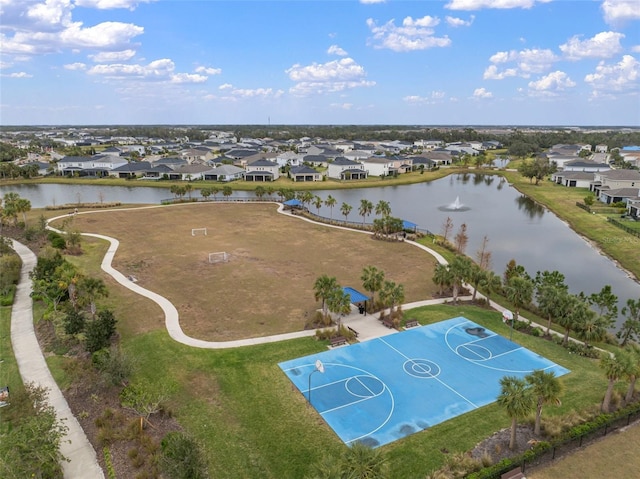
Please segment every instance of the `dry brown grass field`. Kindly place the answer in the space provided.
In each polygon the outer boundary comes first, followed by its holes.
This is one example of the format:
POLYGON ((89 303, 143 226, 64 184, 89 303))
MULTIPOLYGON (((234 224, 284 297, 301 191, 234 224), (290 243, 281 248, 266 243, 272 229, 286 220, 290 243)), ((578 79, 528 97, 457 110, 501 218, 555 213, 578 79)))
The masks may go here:
MULTIPOLYGON (((352 231, 346 231, 307 222, 297 217, 279 214, 275 204, 198 203, 159 207, 104 211, 75 216, 72 227, 84 232, 104 234, 119 239, 120 245, 113 264, 122 274, 134 276, 140 285, 167 297, 178 309, 182 327, 186 334, 200 339, 220 341, 261 336, 301 330, 320 305, 314 298, 313 282, 322 274, 336 277, 339 284, 362 290, 361 274, 364 267, 372 265, 384 271, 386 279, 405 285, 405 303, 431 298, 436 289, 432 281, 435 259, 420 249, 405 243, 374 240, 370 235, 352 231), (209 264, 208 253, 222 251, 230 255, 227 263, 209 264), (206 228, 208 234, 192 236, 191 228, 206 228)), ((140 329, 155 329, 160 323, 159 318, 140 317, 136 320, 140 329)))
POLYGON ((627 478, 638 477, 640 468, 640 458, 637 453, 637 449, 631 446, 640 444, 640 425, 636 424, 623 431, 610 435, 595 443, 588 446, 577 452, 559 460, 554 464, 542 469, 527 473, 527 479, 580 479, 627 478))

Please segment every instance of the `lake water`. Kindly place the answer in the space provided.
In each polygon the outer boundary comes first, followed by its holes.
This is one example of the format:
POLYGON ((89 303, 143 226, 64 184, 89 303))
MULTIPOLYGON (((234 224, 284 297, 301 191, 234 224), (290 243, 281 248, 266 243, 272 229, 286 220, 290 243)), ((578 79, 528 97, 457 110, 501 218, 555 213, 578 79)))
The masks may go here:
MULTIPOLYGON (((392 215, 417 224, 420 229, 426 229, 439 234, 447 217, 452 219, 454 226, 451 236, 455 235, 461 224, 466 223, 469 240, 466 254, 474 258, 485 235, 489 238, 488 248, 492 253, 492 269, 501 276, 509 260, 514 259, 534 277, 537 271, 557 270, 563 273, 572 293, 595 293, 608 283, 620 300, 620 308, 631 298, 640 299, 640 284, 634 281, 612 261, 602 255, 552 213, 521 194, 498 176, 472 174, 458 174, 428 183, 360 189, 320 191, 315 193, 324 200, 331 194, 337 201, 333 211, 324 206, 319 210, 321 215, 341 219, 340 207, 344 201, 353 207, 348 217, 349 221, 361 221, 358 211, 361 199, 367 199, 375 205, 380 199, 389 202, 392 215), (444 207, 454 202, 457 198, 466 207, 456 211, 442 211, 444 207)), ((156 203, 172 196, 167 189, 143 187, 115 187, 80 185, 43 184, 0 186, 0 196, 11 190, 30 200, 33 208, 40 208, 48 205, 81 202, 119 201, 125 203, 156 203)), ((253 196, 251 192, 234 192, 233 197, 253 196)), ((366 222, 372 222, 374 214, 366 218, 366 222)), ((316 209, 310 205, 310 210, 316 214, 316 209)))

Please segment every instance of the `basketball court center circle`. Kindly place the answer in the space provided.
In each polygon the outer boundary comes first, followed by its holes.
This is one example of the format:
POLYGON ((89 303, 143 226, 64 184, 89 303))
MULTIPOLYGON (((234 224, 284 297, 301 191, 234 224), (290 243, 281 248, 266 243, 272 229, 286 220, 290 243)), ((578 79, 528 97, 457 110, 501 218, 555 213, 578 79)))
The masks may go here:
POLYGON ((439 365, 432 361, 418 358, 419 359, 408 359, 403 365, 404 372, 411 376, 422 379, 429 379, 437 377, 441 371, 439 365))

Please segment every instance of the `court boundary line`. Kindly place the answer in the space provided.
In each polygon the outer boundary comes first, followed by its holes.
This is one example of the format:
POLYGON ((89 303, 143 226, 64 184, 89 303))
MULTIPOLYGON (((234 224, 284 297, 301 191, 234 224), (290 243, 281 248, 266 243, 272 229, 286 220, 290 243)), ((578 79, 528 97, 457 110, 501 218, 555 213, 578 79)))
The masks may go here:
MULTIPOLYGON (((456 349, 452 347, 448 339, 449 332, 454 329, 465 323, 476 324, 465 318, 465 320, 448 328, 444 334, 445 342, 451 352, 464 360, 485 368, 508 373, 530 373, 536 370, 546 370, 551 369, 557 366, 561 366, 551 361, 552 365, 542 368, 522 370, 516 370, 500 368, 484 364, 480 361, 476 361, 465 357, 457 353, 456 349)), ((503 355, 508 354, 520 350, 529 350, 521 346, 520 346, 515 349, 500 354, 503 355)), ((503 337, 498 334, 492 336, 496 336, 503 337)), ((458 318, 450 318, 454 320, 458 318)), ((481 339, 487 339, 486 337, 481 339)))

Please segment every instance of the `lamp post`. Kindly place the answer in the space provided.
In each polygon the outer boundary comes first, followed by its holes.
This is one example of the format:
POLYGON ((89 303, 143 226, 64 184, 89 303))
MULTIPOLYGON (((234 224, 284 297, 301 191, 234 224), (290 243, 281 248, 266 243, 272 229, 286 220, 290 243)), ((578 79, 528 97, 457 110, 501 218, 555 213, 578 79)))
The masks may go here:
POLYGON ((311 404, 311 376, 316 372, 324 373, 324 366, 322 362, 318 359, 317 361, 316 359, 314 370, 309 374, 308 383, 308 402, 310 406, 311 404))

